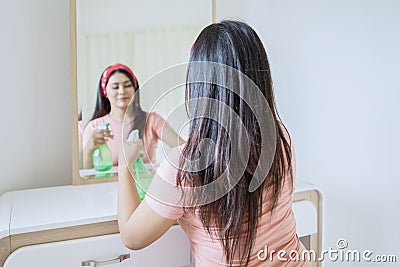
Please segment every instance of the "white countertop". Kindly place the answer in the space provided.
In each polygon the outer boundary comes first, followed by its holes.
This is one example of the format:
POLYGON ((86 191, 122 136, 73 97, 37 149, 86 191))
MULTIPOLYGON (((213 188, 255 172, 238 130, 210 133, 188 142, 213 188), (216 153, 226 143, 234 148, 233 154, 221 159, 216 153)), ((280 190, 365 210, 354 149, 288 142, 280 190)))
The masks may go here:
POLYGON ((10 228, 10 234, 18 234, 28 232, 52 229, 93 223, 116 220, 117 200, 117 182, 110 182, 87 185, 73 186, 65 186, 44 188, 18 191, 13 192, 12 214, 10 228))
POLYGON ((295 192, 300 192, 312 190, 316 189, 315 185, 312 184, 304 181, 302 180, 296 180, 295 187, 295 192))
MULTIPOLYGON (((43 188, 8 192, 0 197, 0 239, 9 235, 73 226, 116 220, 117 200, 117 182, 108 182, 88 185, 72 186, 64 186, 43 188)), ((295 192, 300 192, 315 189, 314 185, 301 181, 297 180, 295 188, 295 192)))

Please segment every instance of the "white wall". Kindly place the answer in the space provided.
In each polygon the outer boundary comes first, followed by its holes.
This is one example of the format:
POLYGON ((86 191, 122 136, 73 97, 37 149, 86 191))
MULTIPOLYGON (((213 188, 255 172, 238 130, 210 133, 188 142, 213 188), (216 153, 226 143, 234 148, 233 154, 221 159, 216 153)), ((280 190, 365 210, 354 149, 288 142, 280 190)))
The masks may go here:
POLYGON ((70 94, 69 35, 69 0, 15 0, 2 3, 0 10, 1 39, 0 44, 0 64, 2 105, 2 122, 0 161, 0 194, 13 190, 49 186, 71 184, 71 133, 70 110, 70 94))
MULTIPOLYGON (((336 241, 340 238, 346 238, 350 249, 371 250, 376 254, 396 254, 399 263, 400 219, 399 215, 400 161, 399 153, 400 147, 400 80, 399 76, 400 66, 400 1, 391 0, 333 0, 329 1, 311 0, 234 0, 217 0, 217 19, 240 17, 254 27, 266 45, 272 67, 278 105, 281 116, 291 132, 296 147, 297 157, 298 178, 312 182, 324 192, 324 249, 336 248, 336 241)), ((325 261, 324 266, 366 266, 365 263, 349 263, 325 261)), ((373 263, 369 266, 383 266, 373 263)))

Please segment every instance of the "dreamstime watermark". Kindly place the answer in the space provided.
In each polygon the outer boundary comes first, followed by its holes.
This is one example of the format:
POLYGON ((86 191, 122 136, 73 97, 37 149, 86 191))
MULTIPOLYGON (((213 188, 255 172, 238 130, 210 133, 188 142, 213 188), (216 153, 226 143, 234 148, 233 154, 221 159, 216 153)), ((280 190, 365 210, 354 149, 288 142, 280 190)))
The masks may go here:
POLYGON ((272 262, 276 261, 285 262, 291 261, 296 262, 306 261, 311 262, 322 262, 328 260, 334 262, 347 262, 386 263, 393 263, 397 262, 397 255, 381 255, 375 254, 371 249, 361 250, 352 250, 348 249, 348 243, 346 239, 339 239, 336 244, 336 248, 329 247, 328 249, 324 249, 319 253, 313 250, 305 250, 301 252, 294 250, 289 251, 283 250, 269 250, 267 244, 263 249, 259 250, 257 256, 259 261, 268 261, 272 262))

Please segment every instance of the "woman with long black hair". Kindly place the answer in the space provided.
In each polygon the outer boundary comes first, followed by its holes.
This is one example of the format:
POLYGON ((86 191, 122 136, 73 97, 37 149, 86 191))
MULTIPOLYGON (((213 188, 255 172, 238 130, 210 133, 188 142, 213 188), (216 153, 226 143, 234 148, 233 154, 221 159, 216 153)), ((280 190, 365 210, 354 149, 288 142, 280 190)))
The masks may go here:
POLYGON ((129 132, 135 129, 139 130, 139 136, 144 142, 144 152, 142 156, 144 163, 155 162, 157 142, 161 140, 171 147, 176 146, 184 142, 161 116, 154 112, 148 113, 142 110, 140 104, 139 83, 133 71, 127 66, 123 64, 115 64, 106 68, 101 75, 99 82, 95 108, 91 118, 84 131, 83 138, 83 164, 84 168, 93 168, 92 154, 94 149, 98 146, 107 143, 112 152, 113 158, 113 165, 117 165, 119 149, 122 141, 122 137, 128 138, 129 132), (104 129, 104 124, 109 124, 109 129, 104 129), (126 114, 125 125, 124 124, 124 115, 126 114))
POLYGON ((128 167, 136 159, 141 142, 124 144, 124 151, 120 151, 127 161, 120 161, 119 170, 118 221, 122 240, 127 247, 134 249, 143 248, 156 240, 177 220, 187 235, 191 244, 196 266, 309 266, 309 262, 289 258, 289 253, 301 255, 304 249, 296 233, 296 225, 292 207, 295 176, 295 164, 294 153, 289 134, 280 120, 275 105, 272 80, 266 51, 255 31, 245 23, 237 21, 224 21, 207 26, 199 35, 192 48, 187 72, 186 101, 190 124, 188 142, 176 149, 172 155, 160 165, 144 200, 140 204, 133 178, 128 167), (275 256, 271 258, 268 252, 281 250, 287 252, 279 258, 275 256), (260 251, 268 254, 267 263, 260 260, 260 251))

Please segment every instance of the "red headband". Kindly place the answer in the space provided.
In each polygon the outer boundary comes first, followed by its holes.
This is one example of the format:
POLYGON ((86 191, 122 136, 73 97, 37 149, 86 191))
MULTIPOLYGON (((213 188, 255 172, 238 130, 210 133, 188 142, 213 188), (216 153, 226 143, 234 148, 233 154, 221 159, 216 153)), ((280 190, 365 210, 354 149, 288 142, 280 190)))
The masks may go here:
POLYGON ((135 89, 136 87, 137 89, 138 85, 136 77, 131 69, 125 65, 121 64, 116 64, 107 68, 103 73, 101 79, 101 93, 103 97, 107 98, 106 91, 106 86, 108 81, 110 77, 110 74, 117 70, 124 70, 129 73, 132 76, 133 80, 135 89))
POLYGON ((193 43, 190 49, 190 53, 191 55, 195 44, 196 43, 193 43))

